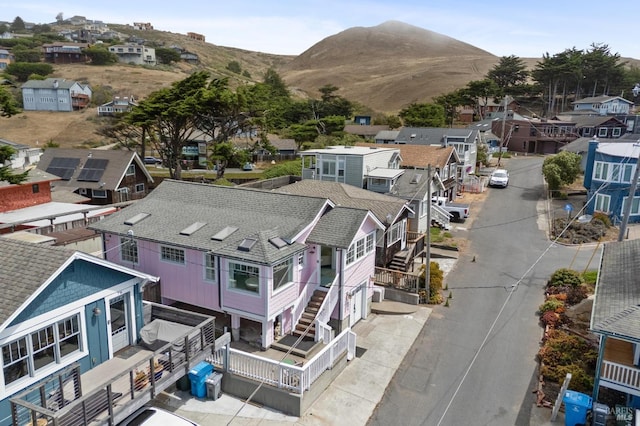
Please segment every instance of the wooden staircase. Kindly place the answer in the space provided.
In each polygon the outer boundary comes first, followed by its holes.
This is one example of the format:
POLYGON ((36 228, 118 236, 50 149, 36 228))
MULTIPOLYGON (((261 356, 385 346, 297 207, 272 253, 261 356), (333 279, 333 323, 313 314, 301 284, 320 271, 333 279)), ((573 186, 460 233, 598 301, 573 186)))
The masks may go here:
POLYGON ((315 342, 315 319, 322 304, 327 294, 325 291, 315 290, 299 321, 291 334, 286 335, 270 345, 272 348, 283 352, 287 352, 303 358, 309 358, 315 354, 324 345, 320 342, 315 342), (305 337, 300 340, 298 340, 303 333, 305 337))
POLYGON ((316 331, 314 322, 320 308, 325 298, 327 293, 319 290, 315 290, 307 306, 293 332, 294 335, 299 336, 304 334, 307 329, 306 336, 315 340, 315 333, 316 331))
POLYGON ((407 272, 410 264, 413 260, 413 253, 415 248, 415 244, 409 243, 405 249, 395 254, 392 260, 386 268, 396 270, 398 271, 407 272))

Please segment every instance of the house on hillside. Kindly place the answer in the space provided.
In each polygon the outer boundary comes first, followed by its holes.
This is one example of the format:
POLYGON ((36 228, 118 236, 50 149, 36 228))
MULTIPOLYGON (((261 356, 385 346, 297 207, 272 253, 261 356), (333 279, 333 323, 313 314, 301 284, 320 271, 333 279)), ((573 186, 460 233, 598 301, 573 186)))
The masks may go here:
POLYGON ((4 139, 0 139, 0 146, 8 146, 12 148, 14 152, 8 164, 12 169, 24 169, 37 163, 42 155, 42 150, 39 148, 33 148, 27 145, 12 142, 4 139))
POLYGON ((61 178, 54 185, 54 191, 70 191, 90 199, 90 204, 103 205, 129 201, 144 198, 149 192, 154 181, 136 152, 119 150, 77 149, 48 148, 43 154, 37 166, 41 170, 48 172, 61 178))
POLYGON ((119 62, 127 64, 155 66, 157 62, 156 59, 155 49, 150 47, 139 44, 131 44, 109 46, 109 51, 117 56, 119 62))
POLYGON ((47 43, 42 45, 42 50, 45 62, 56 64, 87 63, 89 60, 88 56, 83 51, 91 45, 87 42, 76 43, 70 42, 55 42, 53 43, 47 43))
POLYGON ((83 85, 78 82, 69 80, 52 78, 48 78, 44 80, 29 80, 21 86, 23 102, 23 108, 27 111, 60 111, 67 112, 84 109, 88 106, 91 100, 92 91, 89 85, 83 85))
MULTIPOLYGON (((354 146, 332 146, 322 149, 313 149, 300 152, 302 159, 302 179, 309 179, 340 182, 371 190, 376 190, 367 186, 370 178, 375 174, 375 179, 382 179, 372 183, 384 186, 388 186, 393 178, 401 173, 399 169, 401 161, 399 150, 394 147, 381 147, 372 145, 368 147, 354 146)), ((386 192, 383 188, 377 192, 386 192)))
POLYGON ((14 61, 14 56, 8 50, 4 49, 0 49, 0 70, 3 70, 14 61))
POLYGON ((150 195, 89 228, 102 233, 107 260, 161 277, 160 301, 165 304, 175 304, 202 312, 211 312, 230 329, 234 340, 240 339, 263 348, 278 344, 287 336, 294 334, 308 343, 330 342, 335 332, 345 330, 369 314, 373 291, 372 278, 375 266, 375 236, 384 225, 367 209, 339 206, 326 197, 310 197, 236 187, 228 187, 169 180, 164 180, 150 195))
POLYGON ((38 418, 38 424, 91 424, 96 417, 111 424, 117 424, 164 389, 173 384, 212 351, 213 343, 214 318, 143 302, 143 294, 157 283, 158 278, 81 252, 1 238, 0 247, 0 289, 3 295, 3 307, 0 311, 0 345, 2 349, 2 370, 0 374, 0 424, 26 425, 38 418), (138 342, 150 341, 150 329, 156 333, 155 345, 139 346, 138 342))
POLYGON ((587 190, 587 202, 584 213, 591 215, 599 211, 608 215, 614 224, 620 223, 624 214, 626 203, 631 202, 631 207, 628 222, 633 223, 640 222, 640 188, 637 189, 631 200, 629 197, 630 185, 636 172, 640 148, 636 142, 624 142, 608 143, 591 140, 589 144, 584 177, 584 186, 587 190))
POLYGON ((135 100, 133 96, 129 97, 123 97, 115 96, 112 101, 103 104, 97 107, 97 112, 99 116, 113 116, 131 111, 133 107, 138 105, 137 101, 135 100))
POLYGON ((412 213, 406 201, 391 196, 380 194, 343 183, 312 180, 302 180, 273 190, 280 193, 319 197, 327 197, 336 205, 357 208, 368 208, 384 226, 384 229, 378 229, 376 237, 376 265, 385 268, 398 268, 403 271, 407 271, 408 265, 412 263, 414 258, 424 249, 424 234, 410 239, 407 232, 407 219, 412 213))
MULTIPOLYGON (((622 241, 605 243, 600 264, 591 314, 590 331, 599 336, 599 348, 593 392, 593 402, 608 402, 600 400, 599 395, 601 388, 606 388, 621 392, 626 398, 625 406, 633 409, 640 409, 640 369, 639 365, 640 343, 640 285, 640 266, 637 260, 640 256, 640 240, 624 240, 622 241)), ((616 407, 610 407, 611 411, 616 407)))
POLYGON ((629 114, 631 108, 634 103, 619 96, 613 96, 603 95, 601 96, 589 97, 574 101, 572 104, 575 112, 588 113, 595 115, 622 115, 629 114))

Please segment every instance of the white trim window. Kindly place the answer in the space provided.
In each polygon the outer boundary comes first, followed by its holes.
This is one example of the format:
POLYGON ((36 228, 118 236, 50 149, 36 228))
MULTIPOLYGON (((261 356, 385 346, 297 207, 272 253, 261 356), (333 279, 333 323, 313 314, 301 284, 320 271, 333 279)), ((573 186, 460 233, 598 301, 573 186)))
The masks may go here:
POLYGON ((624 164, 621 178, 622 182, 626 183, 630 183, 632 179, 632 177, 635 171, 635 165, 633 164, 624 164))
POLYGON ((300 269, 304 268, 305 262, 305 253, 299 253, 297 263, 299 268, 300 269))
POLYGON ((255 293, 259 294, 259 268, 255 266, 239 263, 229 262, 229 288, 239 290, 255 293))
POLYGON ((349 265, 369 254, 375 250, 373 243, 375 236, 375 231, 353 242, 350 246, 347 252, 346 259, 346 264, 349 265))
POLYGON ((135 175, 135 164, 133 163, 131 163, 128 167, 127 169, 126 176, 130 176, 135 175))
POLYGON ((144 183, 139 183, 135 185, 135 192, 138 193, 143 192, 145 191, 145 187, 144 183))
POLYGON ((95 198, 107 198, 107 192, 106 190, 94 189, 92 191, 92 197, 95 198))
POLYGON ((210 253, 204 253, 205 261, 204 269, 205 275, 205 280, 214 282, 216 281, 216 277, 215 256, 210 253))
POLYGON ((619 127, 615 127, 617 128, 613 128, 612 132, 612 136, 615 137, 620 137, 622 134, 622 129, 619 127))
POLYGON ((273 288, 274 292, 292 282, 293 282, 293 262, 291 258, 290 258, 273 266, 273 288))
POLYGON ((602 194, 597 194, 595 198, 594 211, 596 211, 608 213, 610 212, 610 198, 612 198, 608 195, 602 194))
POLYGON ((606 181, 608 177, 609 165, 609 163, 596 161, 594 165, 593 175, 593 179, 597 180, 606 181))
POLYGON ((161 260, 169 262, 179 264, 185 264, 185 250, 166 246, 161 246, 161 260))
POLYGON ((133 240, 129 238, 120 238, 121 250, 121 261, 128 262, 138 264, 138 254, 137 241, 133 240))
MULTIPOLYGON (((640 197, 633 197, 630 213, 630 215, 634 216, 640 215, 640 197)), ((629 197, 624 197, 623 200, 621 213, 625 213, 626 204, 628 201, 629 197)))
MULTIPOLYGON (((62 364, 68 356, 81 351, 81 335, 79 314, 75 314, 42 328, 20 337, 2 346, 2 366, 5 386, 26 377, 34 377, 48 366, 62 364)), ((50 370, 43 374, 50 375, 50 370)))
POLYGON ((389 247, 396 242, 401 240, 402 236, 403 227, 404 221, 394 223, 388 231, 387 236, 387 247, 389 247))
POLYGON ((598 129, 598 137, 606 137, 608 133, 608 129, 605 127, 601 127, 599 128, 598 129))

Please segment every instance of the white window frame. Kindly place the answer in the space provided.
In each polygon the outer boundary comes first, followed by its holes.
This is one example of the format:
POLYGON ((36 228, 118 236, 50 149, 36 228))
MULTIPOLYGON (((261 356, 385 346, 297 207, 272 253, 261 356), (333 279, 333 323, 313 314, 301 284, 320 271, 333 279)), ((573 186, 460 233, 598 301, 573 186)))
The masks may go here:
POLYGON ((611 198, 609 195, 603 194, 596 194, 594 204, 594 211, 598 211, 608 213, 610 213, 610 202, 611 198))
POLYGON ((139 260, 137 241, 130 238, 121 237, 120 240, 121 249, 120 250, 120 256, 122 261, 131 263, 138 264, 139 260))
POLYGON ((160 250, 160 257, 162 261, 169 263, 184 265, 186 264, 185 250, 173 247, 161 245, 160 250))
POLYGON ((217 282, 216 271, 216 257, 211 253, 204 253, 204 280, 210 282, 217 282))
POLYGON ((617 137, 621 136, 622 132, 622 129, 618 127, 612 129, 612 135, 613 137, 617 137))
POLYGON ((635 165, 633 164, 624 164, 623 166, 623 170, 621 174, 621 182, 626 183, 630 183, 634 174, 635 170, 635 165))
POLYGON ((608 128, 604 127, 600 127, 599 129, 598 127, 598 137, 606 137, 608 134, 608 128))
MULTIPOLYGON (((632 204, 630 212, 630 216, 635 216, 640 215, 640 197, 633 197, 632 204)), ((627 196, 623 198, 621 213, 621 218, 625 211, 626 205, 627 202, 629 197, 627 196)))
POLYGON ((245 288, 237 287, 237 281, 235 277, 235 272, 256 277, 260 284, 260 271, 259 267, 245 263, 229 261, 228 264, 228 274, 229 278, 228 281, 227 288, 232 290, 255 295, 260 295, 260 286, 259 284, 255 290, 245 288))
POLYGON ((136 171, 134 162, 133 164, 132 162, 128 167, 126 172, 126 176, 134 176, 136 171))
POLYGON ((608 179, 609 167, 609 163, 605 162, 596 161, 594 165, 593 174, 593 176, 592 176, 594 180, 606 181, 608 179))
POLYGON ((275 293, 280 291, 287 286, 293 282, 293 259, 289 258, 272 266, 272 272, 273 281, 272 285, 273 291, 275 293), (287 269, 284 274, 286 281, 276 283, 276 268, 285 266, 287 269))
POLYGON ((144 192, 145 188, 145 187, 144 183, 139 183, 135 185, 135 192, 137 193, 144 192))
POLYGON ((389 229, 387 233, 387 247, 389 247, 393 244, 401 240, 402 236, 401 234, 402 230, 402 222, 395 222, 389 229))
POLYGON ((347 266, 361 259, 371 253, 375 251, 375 247, 372 241, 375 241, 375 231, 374 231, 354 241, 350 246, 347 252, 346 259, 346 264, 347 266))
POLYGON ((107 191, 105 190, 97 189, 93 189, 92 192, 92 197, 95 198, 107 198, 107 191))

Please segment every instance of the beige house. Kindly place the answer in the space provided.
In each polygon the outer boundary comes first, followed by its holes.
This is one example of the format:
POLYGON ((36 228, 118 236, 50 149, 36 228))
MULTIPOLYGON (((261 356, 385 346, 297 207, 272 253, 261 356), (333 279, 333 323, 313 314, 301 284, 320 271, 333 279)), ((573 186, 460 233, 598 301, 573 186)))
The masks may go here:
POLYGON ((125 45, 115 45, 109 47, 109 51, 117 56, 119 62, 123 63, 139 65, 147 65, 156 66, 156 58, 155 49, 143 45, 133 44, 127 44, 125 45))

